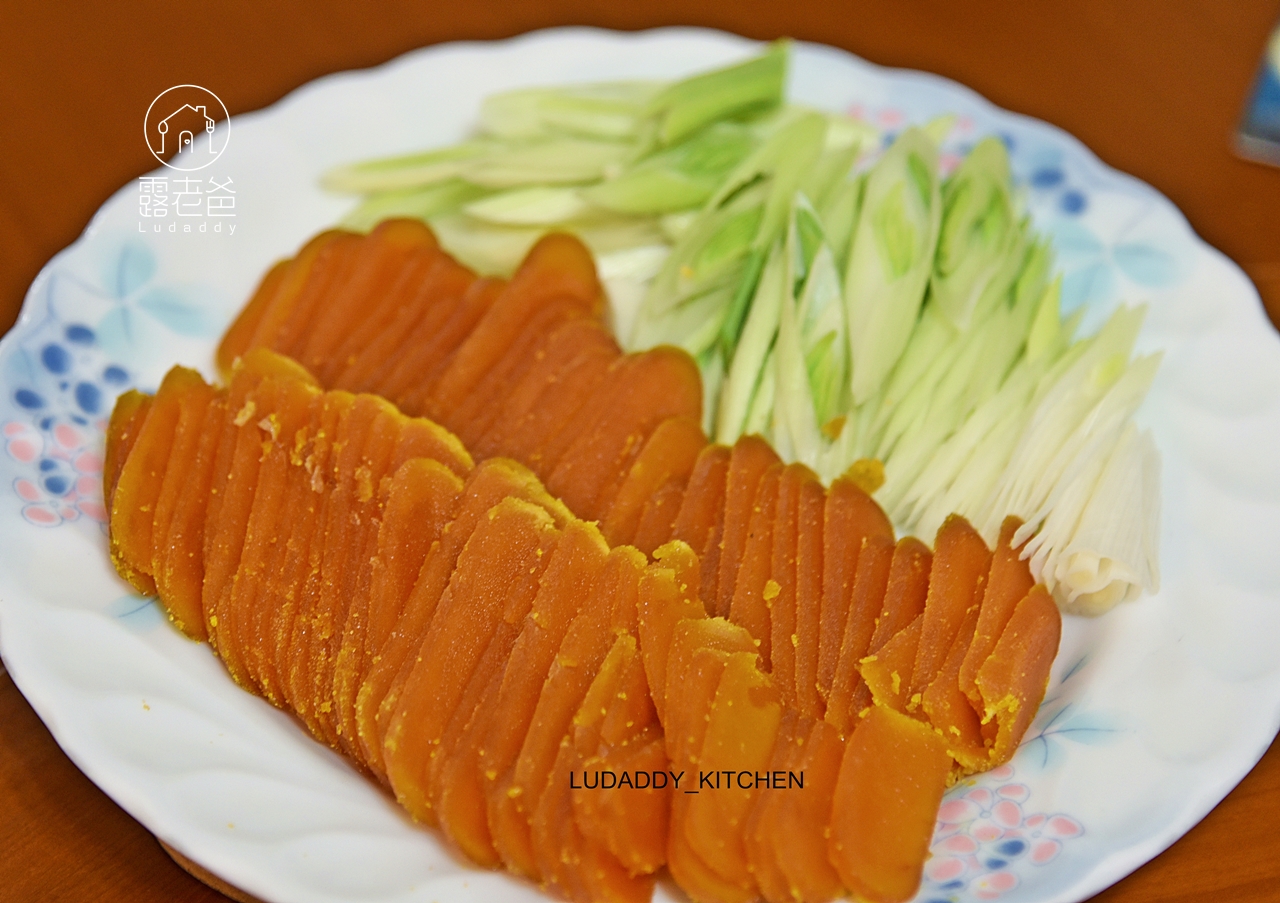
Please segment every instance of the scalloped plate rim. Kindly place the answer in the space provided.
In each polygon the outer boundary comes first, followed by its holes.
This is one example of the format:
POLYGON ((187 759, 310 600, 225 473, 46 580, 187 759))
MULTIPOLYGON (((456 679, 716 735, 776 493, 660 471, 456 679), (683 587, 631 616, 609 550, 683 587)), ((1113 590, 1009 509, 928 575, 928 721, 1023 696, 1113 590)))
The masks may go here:
MULTIPOLYGON (((242 874, 242 865, 188 847, 178 835, 183 825, 170 826, 162 809, 155 808, 146 792, 96 759, 89 733, 76 728, 47 675, 41 680, 38 650, 25 650, 11 641, 13 621, 22 618, 11 613, 0 627, 0 647, 12 678, 76 766, 157 836, 217 874, 240 878, 249 889, 262 883, 254 876, 242 874)), ((630 33, 590 27, 571 26, 539 30, 496 41, 458 41, 415 49, 374 67, 326 74, 297 87, 267 107, 236 115, 237 122, 267 119, 336 84, 371 82, 408 66, 421 57, 443 50, 502 53, 505 47, 570 39, 638 41, 690 36, 735 41, 740 47, 759 46, 759 42, 711 29, 675 26, 630 33)), ((959 94, 996 118, 1014 121, 1067 147, 1103 179, 1120 179, 1157 200, 1166 213, 1172 213, 1200 250, 1208 251, 1218 264, 1226 264, 1250 290, 1258 323, 1267 323, 1256 288, 1237 264, 1198 235, 1179 208, 1162 193, 1136 177, 1112 168, 1072 134, 1050 123, 1000 107, 967 86, 935 73, 876 65, 839 48, 808 42, 795 42, 811 51, 849 59, 896 82, 915 81, 946 93, 959 94)), ((1219 775, 1212 788, 1186 801, 1183 818, 1169 823, 1165 831, 1108 855, 1072 890, 1054 896, 1055 900, 1080 900, 1115 882, 1169 847, 1230 792, 1266 752, 1280 725, 1280 703, 1270 712, 1265 741, 1238 760, 1245 765, 1236 772, 1219 775)), ((40 271, 27 292, 18 320, 0 343, 1 358, 35 322, 38 294, 61 262, 91 238, 105 209, 134 186, 132 180, 107 199, 74 242, 57 253, 40 271)), ((0 610, 11 610, 21 589, 0 600, 0 610)))

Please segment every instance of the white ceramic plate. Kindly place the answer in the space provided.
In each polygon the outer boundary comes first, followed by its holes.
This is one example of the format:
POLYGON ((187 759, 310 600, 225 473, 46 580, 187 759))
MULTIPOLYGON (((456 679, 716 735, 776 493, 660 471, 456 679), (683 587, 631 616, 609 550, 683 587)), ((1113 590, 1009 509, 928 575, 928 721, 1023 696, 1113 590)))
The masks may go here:
MULTIPOLYGON (((321 78, 267 110, 235 118, 232 143, 197 188, 232 179, 235 208, 205 205, 199 217, 142 218, 139 183, 129 183, 104 205, 82 237, 48 264, 30 289, 19 324, 0 344, 0 648, 15 680, 78 766, 161 839, 233 884, 268 901, 539 900, 530 885, 458 864, 375 788, 302 733, 290 718, 236 688, 207 649, 180 638, 149 603, 128 594, 107 560, 100 497, 102 430, 113 396, 130 384, 149 388, 177 360, 211 372, 213 343, 267 265, 340 216, 347 204, 316 189, 318 174, 340 162, 448 143, 468 131, 483 96, 516 85, 680 75, 743 57, 757 45, 725 34, 683 28, 628 35, 567 28, 492 44, 454 44, 417 51, 378 69, 321 78)), ((1003 134, 1039 225, 1055 237, 1067 306, 1086 305, 1093 325, 1120 299, 1151 304, 1140 345, 1165 350, 1165 365, 1140 416, 1163 453, 1162 591, 1095 621, 1068 620, 1048 699, 1013 763, 948 793, 920 900, 1074 901, 1087 897, 1156 855, 1203 816, 1256 762, 1276 732, 1280 708, 1280 473, 1280 345, 1249 282, 1233 264, 1197 238, 1174 207, 1151 188, 1104 166, 1078 142, 1053 127, 996 109, 968 90, 930 74, 880 69, 835 49, 803 44, 797 45, 790 94, 817 107, 856 110, 888 130, 947 111, 961 114, 948 145, 954 153, 983 133, 1003 134)), ((163 171, 173 197, 182 173, 163 171)))

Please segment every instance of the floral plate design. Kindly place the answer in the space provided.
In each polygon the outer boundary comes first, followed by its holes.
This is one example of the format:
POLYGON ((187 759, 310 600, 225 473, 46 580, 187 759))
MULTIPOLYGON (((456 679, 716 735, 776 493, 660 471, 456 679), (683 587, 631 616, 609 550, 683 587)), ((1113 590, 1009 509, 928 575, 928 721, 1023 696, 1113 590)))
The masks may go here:
MULTIPOLYGON (((151 389, 175 361, 212 375, 216 339, 269 264, 339 217, 346 203, 317 189, 318 175, 336 163, 452 142, 469 130, 483 95, 519 85, 681 75, 741 58, 758 45, 733 36, 692 28, 623 34, 559 28, 493 44, 451 44, 417 51, 377 69, 320 78, 267 110, 236 118, 237 141, 219 161, 218 179, 232 178, 238 206, 236 231, 145 229, 138 184, 127 185, 104 205, 81 238, 49 263, 31 287, 18 325, 0 343, 0 651, 16 682, 77 765, 163 841, 242 890, 269 901, 541 900, 532 885, 461 864, 335 754, 308 739, 289 717, 235 687, 208 649, 179 637, 152 603, 129 594, 107 560, 101 490, 103 430, 115 396, 132 385, 151 389)), ((1037 225, 1054 238, 1066 309, 1084 306, 1089 330, 1121 301, 1149 304, 1140 350, 1164 350, 1164 365, 1138 419, 1153 432, 1163 457, 1162 590, 1095 620, 1068 618, 1048 697, 1013 762, 951 789, 943 804, 918 901, 1075 901, 1085 899, 1162 851, 1213 807, 1261 757, 1280 725, 1280 525, 1280 345, 1251 284, 1231 262, 1198 239, 1173 205, 1148 186, 1108 168, 1070 136, 1050 126, 994 107, 965 88, 931 74, 879 68, 828 46, 797 44, 789 91, 796 100, 865 117, 890 133, 943 112, 958 114, 943 151, 946 166, 986 133, 1003 137, 1037 225)), ((656 897, 681 899, 668 882, 656 897)))

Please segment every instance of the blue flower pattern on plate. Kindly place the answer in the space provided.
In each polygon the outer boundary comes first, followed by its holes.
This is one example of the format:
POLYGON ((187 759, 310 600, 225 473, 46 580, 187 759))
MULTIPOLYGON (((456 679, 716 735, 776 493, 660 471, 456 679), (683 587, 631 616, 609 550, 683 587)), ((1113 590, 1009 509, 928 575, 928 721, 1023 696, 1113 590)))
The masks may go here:
POLYGON ((1080 820, 1063 813, 1028 812, 1031 790, 1026 784, 1013 780, 1018 768, 1036 775, 1062 765, 1064 741, 1095 745, 1113 742, 1122 731, 1114 720, 1102 713, 1085 711, 1075 702, 1060 703, 1064 686, 1085 669, 1090 658, 1085 654, 1069 666, 1047 694, 1037 717, 1012 762, 958 784, 948 792, 941 807, 918 900, 927 903, 954 903, 962 899, 992 900, 1019 886, 1025 868, 1042 866, 1055 859, 1067 841, 1085 834, 1080 820))
POLYGON ((191 301, 180 288, 157 282, 157 258, 151 248, 132 237, 123 241, 116 252, 104 262, 96 285, 71 272, 54 271, 50 279, 49 302, 53 313, 66 321, 89 324, 103 350, 116 359, 127 359, 139 349, 152 348, 163 342, 167 334, 190 338, 213 337, 218 329, 205 307, 191 301))
POLYGON ((1084 835, 1084 826, 1070 815, 1028 811, 1031 792, 1028 786, 1015 780, 1015 766, 1007 764, 982 775, 980 783, 956 786, 943 801, 918 900, 928 903, 953 903, 961 899, 992 900, 1020 885, 1019 872, 1028 867, 1042 867, 1056 858, 1067 841, 1084 835))
POLYGON ((95 331, 82 323, 62 323, 50 316, 4 363, 11 413, 0 417, 4 453, 19 474, 9 483, 20 504, 23 518, 31 524, 48 528, 83 518, 104 525, 107 519, 102 497, 102 445, 108 416, 116 396, 132 384, 130 371, 106 358, 98 344, 95 331))
POLYGON ((127 359, 136 341, 163 341, 165 333, 187 336, 211 335, 214 326, 200 306, 187 302, 179 290, 155 283, 156 259, 151 249, 135 240, 126 240, 106 262, 98 285, 67 271, 55 270, 45 284, 45 317, 37 326, 24 330, 22 340, 2 362, 7 404, 0 408, 0 433, 5 457, 17 474, 9 483, 27 523, 45 528, 83 519, 105 525, 107 517, 102 498, 103 440, 109 414, 118 395, 135 384, 135 375, 115 360, 127 359))

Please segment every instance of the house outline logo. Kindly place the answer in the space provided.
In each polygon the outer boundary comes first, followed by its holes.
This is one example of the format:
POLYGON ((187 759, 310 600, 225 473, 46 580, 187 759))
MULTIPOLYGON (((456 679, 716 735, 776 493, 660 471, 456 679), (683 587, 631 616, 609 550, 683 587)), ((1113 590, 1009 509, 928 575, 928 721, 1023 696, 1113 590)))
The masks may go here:
POLYGON ((225 105, 213 92, 200 86, 184 84, 167 89, 156 97, 148 108, 144 121, 144 134, 148 147, 159 162, 169 168, 182 171, 193 171, 205 168, 217 160, 225 150, 230 138, 230 117, 225 105))

